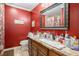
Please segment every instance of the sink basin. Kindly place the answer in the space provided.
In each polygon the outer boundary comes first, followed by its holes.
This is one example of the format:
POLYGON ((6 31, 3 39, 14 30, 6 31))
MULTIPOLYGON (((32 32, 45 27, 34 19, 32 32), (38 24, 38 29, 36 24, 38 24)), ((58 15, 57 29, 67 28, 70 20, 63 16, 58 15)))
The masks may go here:
POLYGON ((58 48, 56 49, 61 49, 65 47, 64 45, 59 42, 55 41, 52 41, 45 38, 46 39, 40 39, 41 41, 50 45, 53 47, 58 48))

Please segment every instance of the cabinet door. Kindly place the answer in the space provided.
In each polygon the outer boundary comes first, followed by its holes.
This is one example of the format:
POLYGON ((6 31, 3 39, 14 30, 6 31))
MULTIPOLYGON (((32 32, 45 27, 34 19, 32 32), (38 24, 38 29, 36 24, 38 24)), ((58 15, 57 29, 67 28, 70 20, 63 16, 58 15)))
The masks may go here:
POLYGON ((42 51, 38 50, 38 56, 46 56, 42 51))
POLYGON ((34 46, 32 46, 32 52, 31 50, 32 56, 37 56, 37 48, 34 46))

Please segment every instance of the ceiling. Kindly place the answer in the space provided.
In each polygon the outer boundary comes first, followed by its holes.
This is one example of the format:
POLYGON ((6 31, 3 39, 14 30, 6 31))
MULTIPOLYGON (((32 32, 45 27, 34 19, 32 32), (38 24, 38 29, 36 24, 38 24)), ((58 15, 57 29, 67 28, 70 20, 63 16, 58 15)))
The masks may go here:
POLYGON ((40 3, 8 3, 6 4, 17 8, 19 8, 24 9, 30 11, 31 11, 40 3))

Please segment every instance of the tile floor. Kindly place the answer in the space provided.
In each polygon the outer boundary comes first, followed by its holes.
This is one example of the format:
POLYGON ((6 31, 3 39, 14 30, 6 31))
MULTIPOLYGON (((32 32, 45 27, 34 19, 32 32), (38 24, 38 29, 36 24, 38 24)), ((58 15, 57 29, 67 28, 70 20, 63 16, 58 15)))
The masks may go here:
POLYGON ((1 56, 29 56, 28 51, 28 49, 25 50, 20 47, 22 46, 17 46, 19 47, 7 48, 9 49, 4 49, 1 54, 3 55, 1 56))

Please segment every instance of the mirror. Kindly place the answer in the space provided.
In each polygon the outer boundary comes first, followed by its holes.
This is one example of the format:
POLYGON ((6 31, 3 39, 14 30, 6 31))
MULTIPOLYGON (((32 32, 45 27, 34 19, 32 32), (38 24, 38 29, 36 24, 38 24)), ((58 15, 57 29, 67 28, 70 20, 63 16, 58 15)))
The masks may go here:
POLYGON ((41 14, 40 17, 41 15, 40 20, 40 25, 41 29, 48 29, 61 30, 67 30, 68 28, 68 4, 66 3, 56 3, 54 4, 53 4, 47 8, 42 11, 41 10, 41 14))

